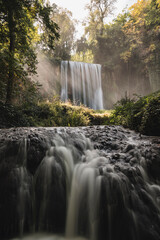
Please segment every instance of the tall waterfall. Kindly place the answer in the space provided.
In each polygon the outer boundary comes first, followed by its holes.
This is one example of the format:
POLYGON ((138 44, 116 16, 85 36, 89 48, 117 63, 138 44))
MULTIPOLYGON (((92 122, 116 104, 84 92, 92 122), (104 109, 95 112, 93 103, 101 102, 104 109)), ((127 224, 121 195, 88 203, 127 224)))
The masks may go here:
POLYGON ((79 104, 81 103, 93 109, 103 109, 103 96, 101 82, 101 65, 99 64, 92 64, 80 62, 65 61, 61 61, 61 99, 62 101, 66 101, 70 98, 75 104, 79 104))

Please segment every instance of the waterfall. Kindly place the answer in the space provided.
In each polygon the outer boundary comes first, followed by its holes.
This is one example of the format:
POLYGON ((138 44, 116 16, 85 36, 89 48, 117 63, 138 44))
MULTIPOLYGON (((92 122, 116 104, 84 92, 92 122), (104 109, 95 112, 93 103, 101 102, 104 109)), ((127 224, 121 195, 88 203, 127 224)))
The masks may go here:
POLYGON ((74 104, 78 104, 82 103, 86 106, 96 110, 99 109, 103 109, 103 96, 101 82, 101 65, 99 64, 92 64, 80 62, 65 61, 61 61, 61 100, 64 101, 72 100, 74 104))
POLYGON ((37 239, 44 240, 122 240, 160 240, 160 178, 159 174, 160 170, 160 155, 159 140, 153 144, 153 138, 147 139, 146 135, 142 141, 137 133, 126 130, 119 126, 92 126, 94 127, 71 128, 57 128, 5 129, 0 132, 0 239, 16 239, 33 240, 37 239), (25 234, 32 234, 28 236, 25 234))

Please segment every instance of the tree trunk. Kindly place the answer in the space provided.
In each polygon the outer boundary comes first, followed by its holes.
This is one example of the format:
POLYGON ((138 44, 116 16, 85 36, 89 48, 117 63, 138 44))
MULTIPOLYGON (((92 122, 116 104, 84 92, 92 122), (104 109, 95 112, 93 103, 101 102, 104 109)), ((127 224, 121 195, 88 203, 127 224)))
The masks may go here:
POLYGON ((6 99, 6 103, 11 104, 12 102, 13 92, 14 76, 14 62, 15 46, 15 34, 14 30, 15 26, 14 20, 13 11, 10 7, 8 10, 8 17, 9 33, 10 44, 9 47, 9 71, 8 75, 7 90, 6 99))
POLYGON ((104 30, 104 17, 103 15, 100 19, 100 36, 103 36, 104 30))

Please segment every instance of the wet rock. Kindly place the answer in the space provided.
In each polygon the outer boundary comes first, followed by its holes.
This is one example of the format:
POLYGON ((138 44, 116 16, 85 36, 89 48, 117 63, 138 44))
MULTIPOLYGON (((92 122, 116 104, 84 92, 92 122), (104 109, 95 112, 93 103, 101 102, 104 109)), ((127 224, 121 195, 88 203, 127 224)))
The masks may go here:
POLYGON ((118 150, 119 149, 119 145, 116 143, 111 143, 111 145, 110 145, 112 150, 118 150))
POLYGON ((157 154, 154 154, 148 162, 147 160, 147 169, 150 176, 152 176, 152 178, 158 181, 160 181, 160 151, 157 151, 157 154))
POLYGON ((131 144, 128 144, 124 150, 125 154, 126 153, 135 148, 135 146, 131 144))
POLYGON ((80 181, 76 186, 80 194, 75 203, 79 202, 80 210, 76 209, 79 213, 78 217, 80 224, 77 231, 86 237, 89 237, 90 208, 95 209, 96 215, 92 216, 93 222, 97 228, 97 240, 105 240, 109 238, 113 240, 121 239, 160 240, 160 232, 159 228, 160 224, 159 214, 160 202, 159 198, 160 194, 160 153, 159 140, 142 136, 139 138, 138 134, 116 126, 91 126, 93 127, 67 128, 30 128, 6 129, 0 130, 0 235, 1 239, 8 237, 17 236, 20 231, 31 232, 33 224, 33 218, 37 229, 64 233, 66 215, 67 195, 70 190, 68 186, 71 180, 69 176, 72 175, 68 166, 68 160, 71 154, 74 159, 74 163, 78 163, 83 162, 82 169, 78 174, 83 184, 84 188, 80 185, 80 181), (82 134, 91 140, 95 147, 91 148, 89 140, 87 141, 82 134), (58 140, 57 135, 61 137, 61 144, 56 148, 58 140), (47 168, 45 164, 46 156, 51 166, 47 168), (89 170, 83 172, 86 166, 89 170), (86 179, 90 179, 85 186, 86 179), (99 185, 98 192, 95 187, 99 185), (95 202, 99 196, 98 204, 95 202), (99 207, 98 211, 96 208, 97 204, 99 207), (20 223, 24 221, 24 225, 20 223))
POLYGON ((118 153, 117 153, 113 155, 113 158, 117 160, 118 159, 120 158, 120 154, 118 153))
POLYGON ((137 158, 133 157, 130 161, 131 166, 133 166, 133 165, 138 163, 138 162, 137 158))
POLYGON ((46 152, 48 148, 48 143, 45 138, 43 139, 36 137, 38 138, 33 137, 35 138, 28 137, 30 138, 28 142, 27 153, 27 167, 29 171, 34 175, 37 168, 41 162, 44 157, 46 152))

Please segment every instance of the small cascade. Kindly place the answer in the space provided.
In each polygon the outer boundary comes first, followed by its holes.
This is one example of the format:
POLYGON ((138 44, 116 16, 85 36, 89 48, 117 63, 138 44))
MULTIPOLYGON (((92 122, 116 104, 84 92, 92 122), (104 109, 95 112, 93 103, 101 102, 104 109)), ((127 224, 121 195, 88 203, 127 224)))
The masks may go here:
POLYGON ((64 101, 68 101, 70 98, 74 104, 78 105, 81 103, 88 107, 89 107, 96 110, 99 109, 103 109, 103 96, 101 82, 101 65, 99 64, 92 64, 80 62, 65 61, 61 61, 61 100, 64 101))
POLYGON ((31 232, 33 229, 33 207, 32 203, 33 195, 32 196, 33 191, 32 186, 33 188, 33 180, 31 175, 27 169, 27 139, 23 138, 20 142, 12 142, 8 141, 7 144, 3 145, 3 151, 4 157, 1 151, 1 159, 5 158, 5 162, 0 166, 0 176, 1 180, 0 189, 0 207, 0 215, 1 220, 0 226, 0 230, 1 234, 0 238, 7 235, 9 237, 13 235, 18 233, 22 237, 24 232, 31 232), (5 212, 8 211, 8 214, 5 212))
MULTIPOLYGON (((93 159, 86 163, 77 164, 74 170, 71 189, 70 199, 68 207, 68 212, 66 226, 66 236, 69 239, 80 235, 85 236, 89 236, 89 239, 95 240, 97 239, 98 217, 99 201, 101 186, 101 182, 102 178, 99 174, 99 172, 96 168, 96 164, 98 159, 97 160, 93 159)), ((92 158, 94 156, 91 154, 92 158)))
POLYGON ((9 239, 16 237, 26 240, 40 239, 45 240, 117 240, 121 239, 126 240, 160 240, 160 180, 158 168, 159 168, 160 150, 157 145, 152 149, 151 142, 145 139, 142 143, 137 134, 127 131, 120 127, 101 127, 68 128, 60 128, 31 130, 30 135, 20 141, 10 141, 11 137, 5 142, 0 140, 0 154, 1 158, 0 165, 0 239, 9 239), (38 163, 40 152, 44 148, 46 151, 38 163), (34 165, 35 171, 31 168, 31 161, 34 165), (94 146, 90 139, 94 140, 94 146))

